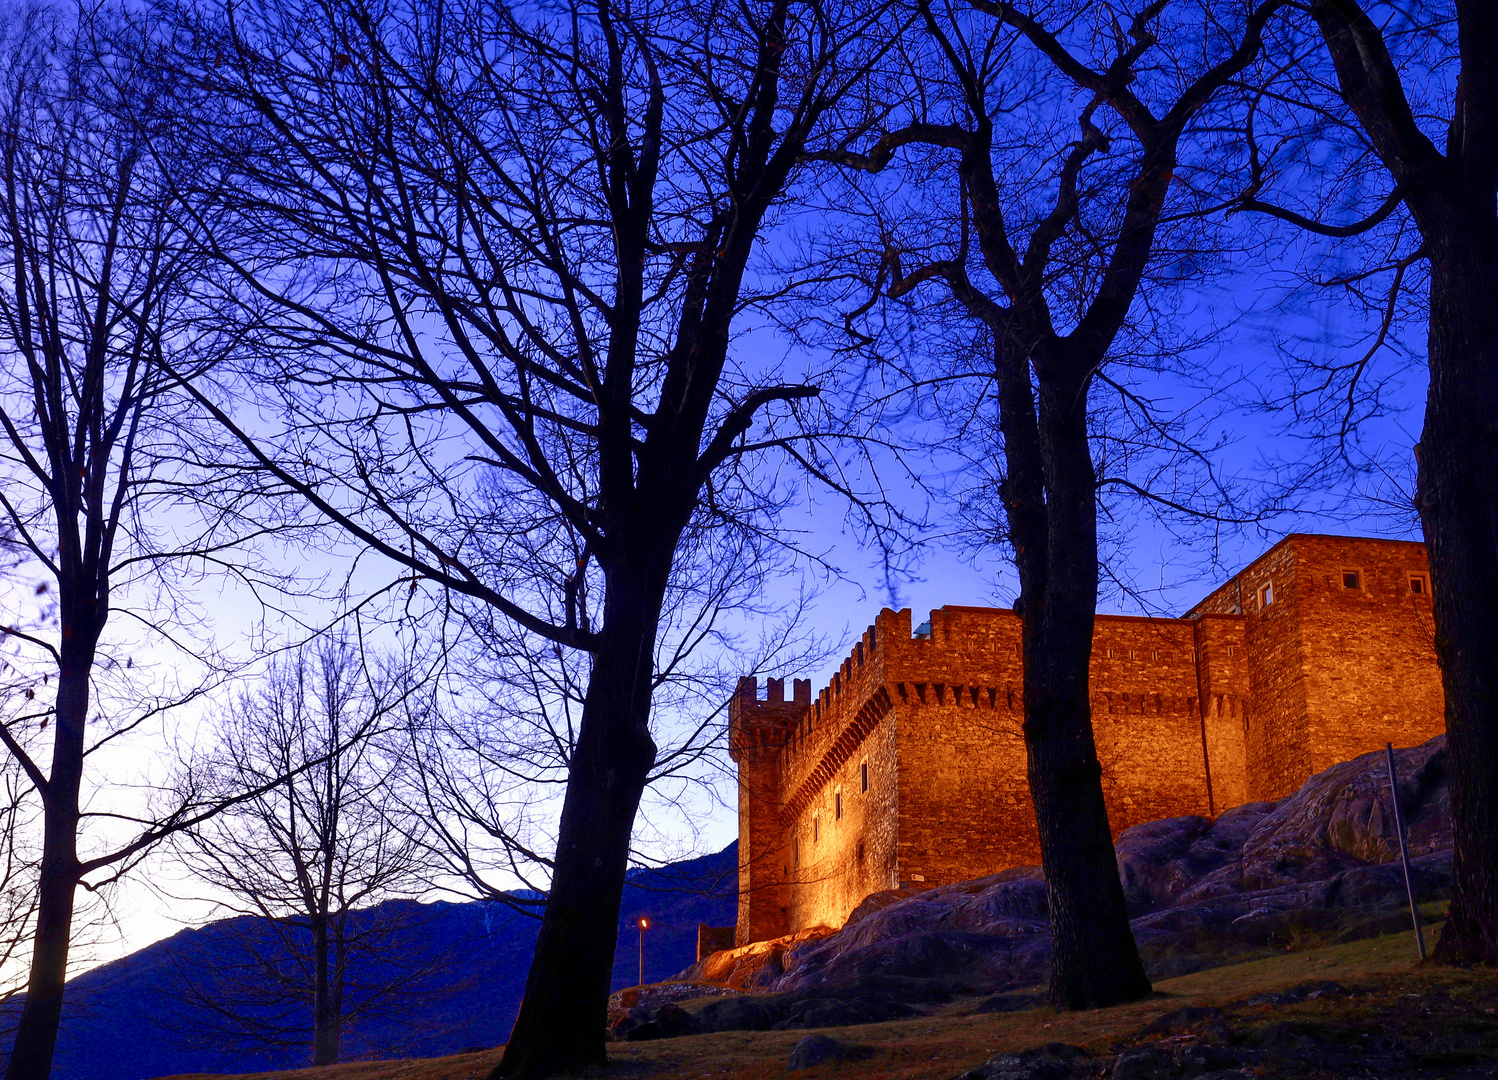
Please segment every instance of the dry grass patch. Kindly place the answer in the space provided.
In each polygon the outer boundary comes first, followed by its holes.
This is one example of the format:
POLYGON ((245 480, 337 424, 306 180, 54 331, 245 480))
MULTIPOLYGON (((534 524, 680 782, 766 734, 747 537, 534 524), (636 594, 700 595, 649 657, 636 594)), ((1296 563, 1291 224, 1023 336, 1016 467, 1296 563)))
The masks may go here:
MULTIPOLYGON (((593 1074, 599 1080, 669 1077, 733 1080, 783 1080, 790 1075, 813 1078, 844 1074, 872 1080, 946 1080, 1000 1052, 1016 1052, 1050 1042, 1068 1043, 1101 1053, 1156 1019, 1185 1005, 1218 1005, 1253 994, 1268 993, 1313 980, 1345 982, 1394 982, 1407 974, 1423 991, 1492 980, 1493 976, 1424 968, 1417 976, 1413 934, 1405 933, 1261 959, 1157 982, 1155 999, 1107 1009, 1069 1014, 1045 1007, 1016 1013, 972 1014, 973 1000, 955 1002, 939 1014, 924 1018, 818 1030, 839 1040, 869 1048, 869 1056, 855 1062, 831 1063, 791 1075, 787 1065, 790 1050, 808 1031, 722 1032, 649 1042, 612 1044, 610 1066, 593 1074)), ((500 1049, 436 1059, 358 1063, 242 1076, 242 1080, 482 1080, 499 1060, 500 1049)), ((1355 1000, 1333 1006, 1338 1012, 1357 1009, 1355 1000)), ((169 1080, 210 1080, 208 1076, 196 1075, 169 1080)), ((1426 938, 1434 942, 1434 927, 1426 938)))

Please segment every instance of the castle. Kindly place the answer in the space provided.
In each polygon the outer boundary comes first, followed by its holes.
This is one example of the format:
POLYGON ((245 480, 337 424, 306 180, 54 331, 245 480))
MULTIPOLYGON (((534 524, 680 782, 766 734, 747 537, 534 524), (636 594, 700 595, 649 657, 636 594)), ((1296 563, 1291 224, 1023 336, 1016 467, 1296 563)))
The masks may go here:
MULTIPOLYGON (((814 700, 807 680, 795 680, 788 700, 781 680, 770 679, 762 700, 756 679, 743 679, 729 707, 730 748, 739 777, 739 908, 734 941, 738 946, 819 925, 838 927, 868 894, 889 888, 952 883, 1040 861, 1022 737, 1021 620, 1012 611, 992 608, 944 607, 913 632, 911 612, 884 609, 814 700)), ((1385 744, 1415 745, 1444 729, 1444 698, 1433 646, 1428 562, 1420 543, 1298 534, 1281 541, 1180 618, 1097 616, 1090 670, 1092 718, 1111 824, 1115 833, 1139 822, 1186 814, 1212 815, 1230 806, 1288 795, 1313 773, 1385 744)))

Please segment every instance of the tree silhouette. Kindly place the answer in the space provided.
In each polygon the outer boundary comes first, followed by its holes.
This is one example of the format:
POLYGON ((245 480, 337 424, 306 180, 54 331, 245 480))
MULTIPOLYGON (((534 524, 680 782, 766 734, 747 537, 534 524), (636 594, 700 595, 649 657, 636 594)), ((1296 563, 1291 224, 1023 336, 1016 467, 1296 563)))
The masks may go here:
POLYGON ((155 680, 105 630, 122 615, 160 646, 199 616, 172 588, 163 570, 186 560, 254 579, 253 560, 224 557, 248 531, 266 531, 232 515, 209 520, 171 513, 191 479, 179 449, 191 436, 189 401, 176 395, 181 373, 198 365, 183 331, 189 281, 203 269, 199 245, 180 224, 179 207, 153 163, 148 134, 129 117, 149 90, 141 62, 146 49, 107 8, 68 18, 39 7, 8 10, 0 22, 0 504, 0 524, 53 608, 37 625, 6 624, 8 679, 26 681, 26 710, 0 727, 0 741, 41 804, 41 839, 29 976, 6 1077, 42 1080, 50 1073, 81 886, 95 891, 124 872, 170 831, 213 810, 193 794, 158 817, 122 804, 85 813, 89 758, 201 693, 205 686, 155 680))
POLYGON ((1342 453, 1361 412, 1376 406, 1379 383, 1371 366, 1408 316, 1407 295, 1418 281, 1426 288, 1416 317, 1425 321, 1429 384, 1422 432, 1415 448, 1416 488, 1413 499, 1430 558, 1436 642, 1446 699, 1455 847, 1452 906, 1434 956, 1449 963, 1498 963, 1498 619, 1498 451, 1491 435, 1498 395, 1498 328, 1491 314, 1498 299, 1498 9, 1482 0, 1461 0, 1412 8, 1343 0, 1309 0, 1276 48, 1281 79, 1262 87, 1241 207, 1285 221, 1310 234, 1347 241, 1364 236, 1384 249, 1369 263, 1335 276, 1340 297, 1372 313, 1371 348, 1314 367, 1308 397, 1322 400, 1311 412, 1337 453, 1342 453))
POLYGON ((392 789, 398 759, 378 733, 395 726, 413 689, 410 676, 398 671, 371 672, 348 641, 320 639, 273 660, 259 686, 245 693, 215 725, 218 742, 195 763, 196 785, 228 796, 252 789, 260 793, 175 836, 171 845, 194 877, 208 886, 219 911, 250 917, 234 920, 235 935, 216 940, 211 969, 179 967, 179 983, 195 1036, 229 1040, 234 1046, 311 1047, 311 1065, 338 1062, 346 1035, 366 1019, 392 1015, 413 1005, 450 956, 407 956, 400 943, 420 914, 412 906, 381 903, 425 892, 431 868, 421 822, 405 814, 392 789))
POLYGON ((565 748, 567 771, 544 918, 519 1018, 497 1075, 541 1076, 603 1064, 607 990, 632 827, 658 752, 650 716, 664 609, 775 540, 764 530, 785 494, 755 462, 777 451, 842 489, 805 440, 799 422, 821 391, 814 378, 782 374, 735 348, 736 318, 776 297, 756 293, 753 259, 777 208, 803 179, 803 151, 837 119, 833 108, 882 44, 882 5, 803 3, 566 6, 553 12, 465 3, 340 7, 280 0, 254 8, 180 7, 174 115, 191 118, 174 158, 213 176, 194 190, 233 217, 210 240, 238 300, 224 315, 240 339, 244 381, 198 398, 238 438, 265 485, 404 569, 413 599, 429 586, 450 602, 486 608, 545 649, 586 658, 586 688, 565 748), (252 395, 256 408, 275 402, 276 425, 235 406, 252 395))
MULTIPOLYGON (((1075 1009, 1105 1006, 1146 996, 1151 990, 1133 938, 1117 870, 1090 716, 1089 673, 1099 580, 1099 491, 1124 486, 1177 512, 1253 518, 1200 498, 1160 492, 1097 466, 1093 445, 1127 440, 1093 410, 1099 385, 1119 396, 1152 447, 1197 458, 1201 452, 1177 441, 1149 403, 1110 377, 1110 363, 1136 303, 1164 260, 1191 265, 1189 222, 1205 209, 1172 192, 1184 144, 1220 95, 1259 55, 1264 27, 1284 2, 1265 0, 1232 24, 1201 17, 1211 5, 1151 3, 1127 18, 1088 4, 1052 4, 1040 11, 985 0, 940 4, 919 5, 931 49, 912 49, 910 78, 924 90, 878 137, 822 157, 855 172, 879 174, 896 163, 907 166, 922 204, 904 217, 876 197, 877 265, 865 268, 864 278, 892 302, 943 289, 985 348, 999 439, 997 529, 1012 552, 1021 588, 1025 744, 1051 916, 1054 952, 1050 992, 1058 1006, 1075 1009), (938 202, 924 197, 936 176, 952 184, 938 202), (1156 251, 1164 227, 1171 238, 1168 256, 1156 251), (1024 171, 1044 160, 1039 176, 1024 171), (949 213, 934 220, 933 204, 949 213)), ((1227 492, 1213 481, 1200 493, 1218 501, 1227 492)), ((936 380, 962 374, 945 363, 936 380)), ((874 308, 877 295, 848 321, 874 308)))

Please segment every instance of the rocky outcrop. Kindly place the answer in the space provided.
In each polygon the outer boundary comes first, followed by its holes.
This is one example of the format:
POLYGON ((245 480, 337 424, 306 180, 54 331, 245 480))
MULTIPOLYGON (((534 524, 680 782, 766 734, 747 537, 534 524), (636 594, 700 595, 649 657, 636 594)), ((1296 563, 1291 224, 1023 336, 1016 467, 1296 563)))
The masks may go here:
POLYGON ((784 973, 783 958, 788 951, 836 933, 831 927, 819 926, 792 934, 710 954, 682 972, 673 981, 722 985, 739 988, 766 983, 784 973))
MULTIPOLYGON (((1409 925, 1384 754, 1377 752, 1327 769, 1285 800, 1242 805, 1211 819, 1185 816, 1141 825, 1122 832, 1117 843, 1118 864, 1137 942, 1154 977, 1168 977, 1268 951, 1386 933, 1409 925)), ((818 994, 844 1004, 865 999, 882 1003, 862 1010, 886 1019, 886 989, 899 984, 907 1005, 967 994, 995 994, 1040 983, 1047 977, 1050 950, 1046 892, 1040 868, 1020 866, 991 877, 913 893, 909 890, 875 894, 836 933, 820 930, 713 955, 680 977, 769 994, 777 1000, 763 1026, 796 1026, 818 994)), ((1451 835, 1444 735, 1419 747, 1396 751, 1400 804, 1407 824, 1417 900, 1438 897, 1450 886, 1451 835)), ((751 1010, 747 1002, 724 1000, 697 1010, 701 1022, 716 1023, 751 1010)))

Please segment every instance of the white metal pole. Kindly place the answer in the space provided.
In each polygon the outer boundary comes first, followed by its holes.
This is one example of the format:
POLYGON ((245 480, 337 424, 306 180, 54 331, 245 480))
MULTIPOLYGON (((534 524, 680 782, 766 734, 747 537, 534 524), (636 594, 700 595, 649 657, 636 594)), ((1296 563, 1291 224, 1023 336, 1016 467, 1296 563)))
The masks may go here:
POLYGON ((1419 959, 1426 960, 1427 952, 1423 937, 1423 932, 1413 892, 1404 825, 1399 800, 1395 762, 1391 741, 1386 743, 1386 753, 1392 801, 1394 808, 1396 829, 1410 913, 1415 932, 1419 959))

